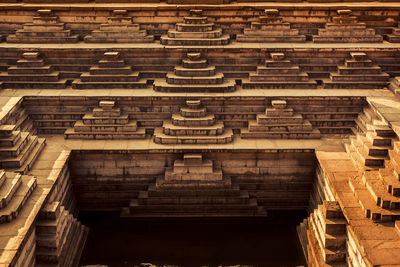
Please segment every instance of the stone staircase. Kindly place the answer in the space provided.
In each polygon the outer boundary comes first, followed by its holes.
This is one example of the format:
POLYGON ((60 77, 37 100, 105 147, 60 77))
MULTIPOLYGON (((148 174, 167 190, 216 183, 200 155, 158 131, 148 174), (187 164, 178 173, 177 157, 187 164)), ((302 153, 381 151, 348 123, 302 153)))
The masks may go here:
POLYGON ((98 65, 90 68, 89 72, 82 73, 79 80, 75 80, 72 84, 72 88, 77 89, 126 89, 147 88, 147 81, 140 78, 140 72, 133 72, 130 66, 126 66, 125 60, 120 59, 120 52, 105 52, 103 59, 99 60, 98 65))
POLYGON ((254 89, 258 88, 267 89, 313 89, 317 88, 317 82, 314 80, 310 80, 308 74, 300 70, 299 66, 292 64, 290 60, 285 58, 285 53, 270 53, 271 59, 265 59, 265 66, 257 66, 257 70, 256 73, 250 73, 248 79, 242 79, 242 89, 254 89))
POLYGON ((45 61, 38 52, 26 52, 22 54, 22 58, 18 60, 16 66, 11 66, 7 68, 7 73, 3 72, 0 73, 0 80, 2 83, 2 88, 19 89, 63 89, 67 87, 67 80, 60 77, 60 72, 54 70, 52 66, 45 63, 45 61))
POLYGON ((356 121, 360 133, 356 133, 356 136, 350 136, 350 143, 346 144, 345 145, 347 151, 350 155, 354 163, 358 165, 360 169, 367 170, 375 170, 381 168, 385 168, 385 161, 389 159, 389 150, 391 150, 393 146, 393 141, 397 139, 396 135, 393 131, 371 107, 365 107, 363 113, 360 114, 356 121))
POLYGON ((99 25, 101 29, 92 31, 91 34, 84 37, 84 41, 87 43, 149 43, 154 41, 154 36, 150 35, 147 35, 146 30, 140 30, 139 24, 132 24, 132 17, 127 16, 127 10, 121 10, 113 10, 113 15, 107 18, 107 23, 99 25))
POLYGON ((209 66, 207 60, 207 59, 202 58, 200 53, 187 53, 187 58, 182 60, 182 66, 177 66, 174 68, 174 72, 168 72, 166 76, 166 80, 156 80, 153 85, 154 91, 169 92, 231 92, 236 90, 236 85, 234 80, 224 78, 224 73, 216 71, 215 66, 209 66))
POLYGON ((182 107, 179 114, 173 114, 171 120, 172 121, 164 121, 162 128, 156 128, 154 132, 154 142, 162 144, 224 144, 233 142, 233 134, 232 129, 225 129, 224 122, 216 120, 215 115, 211 114, 208 114, 206 108, 201 106, 201 100, 187 100, 186 103, 187 107, 182 107))
POLYGON ((35 177, 27 175, 23 175, 19 173, 0 170, 0 224, 4 223, 8 223, 16 219, 23 207, 25 203, 29 198, 35 189, 37 185, 37 181, 35 177))
POLYGON ((283 22, 283 18, 279 16, 279 9, 265 9, 265 15, 260 17, 259 22, 251 22, 251 28, 245 28, 243 34, 238 34, 236 40, 239 42, 286 42, 290 43, 297 42, 305 42, 306 40, 305 35, 300 35, 298 29, 292 29, 290 23, 286 22, 283 22))
POLYGON ((58 202, 50 202, 39 212, 39 217, 36 223, 36 266, 40 267, 49 266, 78 266, 81 254, 83 250, 89 230, 78 221, 58 202))
POLYGON ((149 186, 148 191, 143 191, 139 193, 138 199, 131 200, 128 208, 123 208, 121 212, 122 217, 180 217, 207 216, 265 216, 266 212, 262 207, 258 206, 256 199, 250 198, 248 192, 239 189, 238 185, 232 184, 231 179, 223 177, 222 170, 214 166, 212 160, 203 160, 202 154, 185 154, 182 160, 175 160, 173 168, 168 168, 165 173, 165 177, 157 179, 155 184, 149 186))
POLYGON ((374 115, 372 108, 366 108, 363 114, 361 114, 357 122, 360 128, 364 128, 365 134, 359 134, 355 137, 350 137, 351 143, 345 145, 347 152, 360 171, 359 177, 350 177, 348 182, 352 192, 359 203, 366 217, 376 221, 394 221, 400 219, 400 173, 399 146, 396 135, 391 128, 383 123, 376 113, 374 115))
POLYGON ((287 108, 287 104, 285 100, 272 100, 271 102, 272 108, 267 108, 264 114, 257 114, 257 121, 249 121, 248 129, 241 129, 241 138, 245 139, 252 138, 282 139, 316 139, 320 138, 320 132, 318 129, 314 129, 311 123, 303 118, 302 114, 295 114, 293 108, 287 108))
POLYGON ((352 10, 346 9, 337 10, 338 16, 332 18, 332 23, 326 23, 325 28, 323 29, 318 29, 318 35, 313 35, 313 42, 318 43, 381 43, 383 40, 383 36, 376 34, 375 29, 367 28, 365 22, 358 22, 356 16, 352 16, 352 10))
POLYGON ((0 125, 0 168, 3 169, 12 170, 21 173, 25 173, 31 169, 37 158, 45 145, 45 139, 32 135, 28 132, 23 132, 15 129, 15 125, 0 125))
POLYGON ((146 135, 144 128, 138 129, 136 121, 129 121, 129 115, 122 113, 120 108, 116 107, 114 101, 99 101, 99 107, 93 109, 93 112, 84 115, 83 118, 75 123, 73 128, 67 129, 64 134, 65 139, 144 139, 146 135))
POLYGON ((308 219, 307 226, 307 239, 314 245, 306 247, 309 252, 308 256, 312 255, 315 258, 307 260, 314 263, 318 262, 320 264, 314 266, 333 266, 337 267, 342 266, 347 266, 346 259, 346 220, 337 202, 331 201, 323 201, 325 202, 317 207, 308 219))
POLYGON ((65 23, 60 23, 58 17, 53 14, 52 10, 48 9, 41 9, 37 11, 38 16, 33 18, 33 23, 27 23, 23 25, 23 29, 16 31, 15 35, 9 35, 7 38, 7 42, 12 43, 74 43, 78 42, 78 35, 72 35, 70 30, 65 29, 65 23))
POLYGON ((351 58, 345 60, 345 64, 342 66, 338 66, 337 72, 332 72, 329 79, 322 79, 324 89, 381 89, 385 88, 388 84, 389 74, 382 72, 381 68, 370 60, 365 53, 361 52, 352 52, 350 54, 351 58))
POLYGON ((202 15, 202 10, 198 10, 192 9, 189 17, 185 17, 183 23, 177 23, 174 29, 168 31, 167 35, 161 36, 160 40, 161 44, 166 45, 186 45, 203 46, 220 45, 224 45, 228 44, 230 39, 229 35, 224 35, 221 29, 216 28, 213 23, 210 23, 206 17, 202 15))

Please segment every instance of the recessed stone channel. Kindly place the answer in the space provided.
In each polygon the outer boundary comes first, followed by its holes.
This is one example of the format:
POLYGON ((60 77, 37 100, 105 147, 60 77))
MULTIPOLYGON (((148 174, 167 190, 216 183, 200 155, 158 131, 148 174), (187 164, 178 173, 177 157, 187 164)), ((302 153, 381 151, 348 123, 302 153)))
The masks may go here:
POLYGON ((182 152, 169 151, 111 150, 72 151, 69 161, 70 178, 79 213, 79 221, 91 229, 81 260, 81 265, 104 264, 111 266, 130 266, 144 262, 160 265, 166 264, 182 266, 227 266, 231 265, 272 266, 276 265, 291 266, 304 265, 305 261, 296 232, 296 226, 306 217, 315 178, 316 159, 314 150, 301 149, 297 150, 267 150, 235 152, 228 150, 193 150, 182 152))

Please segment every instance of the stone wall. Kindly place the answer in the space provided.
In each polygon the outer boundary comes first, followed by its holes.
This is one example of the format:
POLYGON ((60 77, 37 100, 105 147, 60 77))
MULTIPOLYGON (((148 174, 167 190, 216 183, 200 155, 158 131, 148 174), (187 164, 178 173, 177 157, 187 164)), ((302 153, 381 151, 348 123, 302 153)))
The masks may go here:
MULTIPOLYGON (((122 206, 127 206, 130 200, 137 198, 140 191, 146 191, 149 185, 155 182, 156 178, 164 177, 165 169, 173 165, 174 160, 182 158, 182 154, 165 151, 152 152, 146 151, 109 151, 73 151, 70 161, 71 179, 80 210, 119 210, 122 206)), ((294 151, 251 151, 245 152, 223 151, 214 152, 210 151, 202 153, 203 158, 213 160, 215 168, 221 168, 225 177, 231 178, 233 184, 237 184, 242 189, 248 192, 250 197, 256 198, 259 204, 269 210, 274 209, 278 210, 287 209, 307 209, 311 188, 314 177, 315 160, 313 151, 304 150, 294 151)))

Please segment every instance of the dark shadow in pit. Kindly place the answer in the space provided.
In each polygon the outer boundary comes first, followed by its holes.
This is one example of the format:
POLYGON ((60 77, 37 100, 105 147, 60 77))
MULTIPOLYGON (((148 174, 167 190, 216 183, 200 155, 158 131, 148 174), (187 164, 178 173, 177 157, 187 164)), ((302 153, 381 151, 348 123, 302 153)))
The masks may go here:
POLYGON ((262 218, 209 218, 149 219, 120 219, 118 213, 104 212, 81 212, 79 219, 91 229, 81 260, 80 265, 99 264, 111 266, 132 266, 145 262, 157 265, 172 265, 184 267, 245 265, 249 266, 291 266, 306 265, 295 229, 296 225, 306 216, 305 212, 292 211, 294 212, 278 212, 268 219, 262 218))

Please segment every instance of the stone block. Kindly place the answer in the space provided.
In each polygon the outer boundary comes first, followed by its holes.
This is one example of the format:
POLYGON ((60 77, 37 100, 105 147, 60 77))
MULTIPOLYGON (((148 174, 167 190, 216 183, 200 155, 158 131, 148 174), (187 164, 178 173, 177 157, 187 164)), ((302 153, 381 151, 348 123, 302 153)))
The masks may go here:
POLYGON ((197 165, 201 165, 203 160, 202 159, 202 155, 200 154, 185 154, 183 157, 184 161, 184 165, 186 166, 197 165))
POLYGON ((26 52, 22 54, 22 57, 27 60, 37 60, 39 57, 39 52, 26 52))
POLYGON ((348 15, 352 14, 352 10, 348 9, 343 9, 341 10, 337 10, 338 15, 343 16, 350 16, 348 15))
POLYGON ((267 17, 277 17, 279 14, 279 10, 277 9, 265 9, 265 13, 267 17))
POLYGON ((285 56, 285 54, 283 53, 271 53, 270 55, 273 60, 276 61, 284 60, 285 56))
POLYGON ((113 109, 113 108, 115 105, 115 101, 100 101, 99 104, 99 106, 105 110, 109 110, 113 109))
POLYGON ((272 107, 276 108, 277 109, 281 109, 286 108, 287 102, 284 100, 272 100, 271 103, 272 107))

